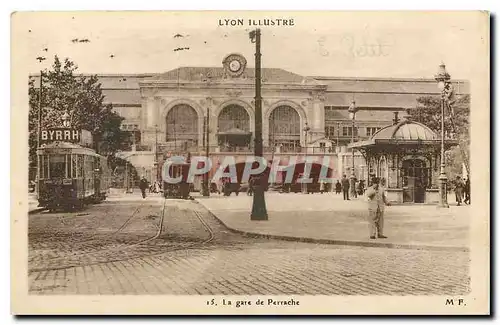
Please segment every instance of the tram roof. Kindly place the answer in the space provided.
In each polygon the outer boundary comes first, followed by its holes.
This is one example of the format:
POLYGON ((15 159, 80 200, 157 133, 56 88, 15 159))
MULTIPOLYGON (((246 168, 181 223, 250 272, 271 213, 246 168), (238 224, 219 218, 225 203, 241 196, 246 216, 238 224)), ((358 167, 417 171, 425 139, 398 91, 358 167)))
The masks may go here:
POLYGON ((44 144, 37 150, 37 154, 42 154, 46 151, 50 151, 56 153, 59 149, 62 152, 66 153, 69 151, 74 154, 81 154, 90 155, 98 157, 103 157, 96 153, 93 149, 76 144, 72 143, 65 142, 61 142, 57 141, 49 144, 44 144))

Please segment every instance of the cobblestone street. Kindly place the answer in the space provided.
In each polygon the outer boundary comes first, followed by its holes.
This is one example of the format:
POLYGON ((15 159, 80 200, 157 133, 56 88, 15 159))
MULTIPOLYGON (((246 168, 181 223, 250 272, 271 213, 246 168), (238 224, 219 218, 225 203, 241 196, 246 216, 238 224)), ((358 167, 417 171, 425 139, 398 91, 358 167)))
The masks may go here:
POLYGON ((353 295, 454 295, 467 293, 469 289, 469 258, 467 252, 453 252, 322 245, 246 237, 228 231, 201 205, 193 201, 163 200, 158 197, 148 197, 145 201, 133 196, 125 200, 110 200, 75 213, 36 213, 29 216, 29 285, 31 294, 199 294, 213 295, 226 294, 244 295, 248 294, 353 295))

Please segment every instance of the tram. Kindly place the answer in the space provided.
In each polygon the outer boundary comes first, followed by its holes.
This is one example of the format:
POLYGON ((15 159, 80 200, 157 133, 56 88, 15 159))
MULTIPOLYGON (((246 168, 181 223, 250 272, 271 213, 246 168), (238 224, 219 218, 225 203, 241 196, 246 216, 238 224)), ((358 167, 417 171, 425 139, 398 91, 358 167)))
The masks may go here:
POLYGON ((106 199, 106 195, 109 193, 110 179, 110 173, 107 162, 107 158, 98 154, 92 149, 73 143, 56 141, 56 142, 46 144, 37 150, 38 168, 37 193, 39 205, 53 211, 59 208, 66 209, 71 209, 81 207, 85 204, 92 203, 98 203, 106 199))
POLYGON ((188 162, 181 161, 169 159, 166 159, 164 169, 168 168, 168 172, 171 178, 175 179, 176 178, 181 177, 181 181, 176 183, 168 182, 164 179, 163 182, 163 193, 165 198, 170 198, 189 199, 190 197, 191 185, 187 181, 190 165, 188 162))

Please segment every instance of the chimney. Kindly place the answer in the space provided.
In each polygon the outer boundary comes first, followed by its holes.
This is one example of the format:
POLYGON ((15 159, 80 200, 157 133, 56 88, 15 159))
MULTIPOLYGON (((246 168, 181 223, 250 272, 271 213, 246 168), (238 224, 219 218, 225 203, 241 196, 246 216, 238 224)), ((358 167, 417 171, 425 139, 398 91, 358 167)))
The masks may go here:
POLYGON ((397 124, 399 121, 399 120, 398 116, 399 112, 393 112, 394 116, 393 121, 393 125, 397 124))

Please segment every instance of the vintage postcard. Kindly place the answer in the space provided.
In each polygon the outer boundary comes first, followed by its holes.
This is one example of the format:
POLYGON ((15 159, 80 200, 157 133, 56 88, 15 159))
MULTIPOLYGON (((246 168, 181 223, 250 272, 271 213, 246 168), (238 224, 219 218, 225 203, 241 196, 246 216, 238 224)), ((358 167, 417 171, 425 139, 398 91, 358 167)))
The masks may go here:
POLYGON ((167 315, 254 314, 271 315, 442 314, 490 314, 489 91, 489 12, 313 12, 244 12, 221 11, 97 12, 16 12, 11 16, 12 98, 12 211, 11 215, 12 314, 146 314, 167 315))

